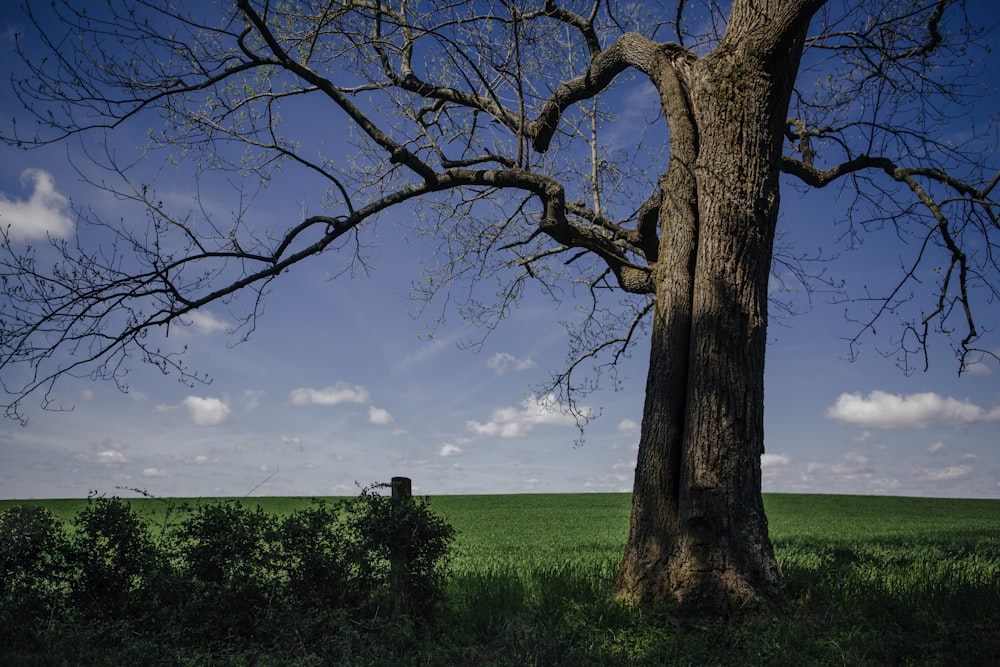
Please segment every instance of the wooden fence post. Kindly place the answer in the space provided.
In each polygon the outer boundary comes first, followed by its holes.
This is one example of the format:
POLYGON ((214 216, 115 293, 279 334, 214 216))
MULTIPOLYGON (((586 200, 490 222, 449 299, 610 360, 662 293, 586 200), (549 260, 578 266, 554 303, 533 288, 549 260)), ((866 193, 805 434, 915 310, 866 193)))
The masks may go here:
POLYGON ((412 483, 410 478, 398 476, 392 478, 391 483, 393 507, 397 507, 402 503, 408 500, 412 495, 412 483))
POLYGON ((393 528, 390 546, 390 591, 393 615, 401 615, 409 613, 411 603, 408 556, 406 547, 412 537, 404 533, 409 527, 402 524, 412 497, 412 483, 409 477, 393 477, 391 481, 391 504, 393 528))

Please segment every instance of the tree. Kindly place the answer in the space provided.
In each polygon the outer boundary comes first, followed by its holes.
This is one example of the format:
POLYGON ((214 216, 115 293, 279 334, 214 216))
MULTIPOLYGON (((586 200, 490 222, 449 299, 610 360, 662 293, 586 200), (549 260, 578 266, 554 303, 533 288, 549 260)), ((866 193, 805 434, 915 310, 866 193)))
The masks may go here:
MULTIPOLYGON (((678 1, 672 8, 580 0, 506 0, 496 3, 247 0, 188 8, 138 0, 120 0, 100 9, 67 0, 57 3, 58 26, 27 5, 29 21, 48 49, 48 59, 34 60, 26 48, 14 88, 37 126, 15 125, 4 140, 28 147, 80 138, 90 159, 109 174, 93 184, 146 209, 146 227, 86 217, 90 229, 105 236, 97 247, 56 240, 54 270, 12 238, 6 238, 0 367, 31 369, 20 385, 4 380, 12 417, 28 394, 47 392, 61 375, 83 373, 117 381, 131 356, 197 380, 182 358, 151 343, 148 334, 214 302, 252 294, 241 335, 249 335, 267 284, 301 261, 334 250, 350 253, 379 215, 401 205, 420 207, 420 231, 437 238, 450 259, 424 283, 428 294, 500 275, 507 281, 498 301, 465 303, 487 327, 499 321, 530 279, 551 288, 566 280, 585 287, 592 314, 577 333, 572 364, 554 379, 572 407, 576 368, 587 360, 611 364, 648 329, 650 356, 629 538, 615 584, 616 596, 633 601, 676 599, 684 608, 724 614, 781 601, 781 583, 761 499, 763 384, 768 296, 782 178, 815 189, 838 183, 855 196, 852 225, 887 224, 918 239, 911 263, 859 332, 896 313, 904 326, 897 350, 904 360, 925 349, 934 331, 952 334, 960 364, 981 351, 975 314, 999 294, 990 282, 997 269, 997 224, 988 127, 971 127, 962 143, 949 143, 938 132, 978 96, 967 63, 979 38, 957 0, 734 0, 728 3, 678 1), (147 166, 116 153, 107 137, 149 126, 142 153, 192 165, 196 182, 208 184, 222 172, 240 177, 240 206, 227 222, 202 211, 171 210, 157 198, 147 166), (253 189, 267 184, 280 167, 326 184, 317 212, 263 231, 244 222, 253 189), (666 131, 665 156, 651 142, 626 149, 601 142, 631 81, 653 86, 662 112, 649 131, 666 131), (327 122, 304 130, 282 120, 308 103, 325 105, 327 122), (352 154, 326 156, 314 138, 349 130, 352 154), (925 285, 929 308, 911 308, 910 285, 925 285)), ((804 282, 810 283, 808 268, 792 263, 804 282)))

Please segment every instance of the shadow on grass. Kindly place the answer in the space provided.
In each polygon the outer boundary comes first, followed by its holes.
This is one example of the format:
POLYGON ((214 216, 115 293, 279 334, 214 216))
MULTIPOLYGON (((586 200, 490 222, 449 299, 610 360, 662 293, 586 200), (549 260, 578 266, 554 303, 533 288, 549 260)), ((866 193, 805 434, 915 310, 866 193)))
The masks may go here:
POLYGON ((707 619, 678 619, 670 607, 631 607, 612 602, 609 594, 613 563, 600 567, 509 568, 452 575, 442 641, 455 646, 466 645, 469 664, 604 665, 1000 665, 1000 543, 980 534, 959 540, 952 536, 922 540, 873 540, 851 544, 813 539, 776 544, 791 600, 785 614, 754 619, 734 625, 707 619))
MULTIPOLYGON (((330 518, 318 509, 300 516, 294 540, 284 539, 285 549, 297 549, 285 577, 305 576, 285 605, 268 593, 259 604, 238 608, 261 611, 243 631, 228 621, 205 637, 191 632, 191 618, 170 612, 195 609, 201 626, 211 619, 192 600, 219 600, 219 595, 197 597, 179 587, 182 606, 149 604, 130 614, 69 614, 57 606, 61 588, 82 585, 62 574, 69 562, 38 558, 28 543, 59 553, 63 547, 54 520, 38 513, 10 514, 9 533, 33 539, 8 540, 0 551, 6 570, 23 561, 18 577, 0 578, 0 665, 94 664, 193 665, 509 665, 832 665, 987 665, 1000 663, 1000 535, 982 531, 927 533, 921 535, 831 539, 811 535, 774 540, 790 599, 787 611, 731 624, 711 619, 678 618, 671 606, 629 606, 615 603, 609 594, 616 561, 566 561, 553 565, 471 563, 449 573, 439 608, 416 621, 391 615, 384 603, 338 607, 341 594, 357 595, 353 586, 330 588, 338 568, 299 571, 314 549, 337 544, 338 533, 324 542, 310 518, 325 526, 330 518), (47 572, 57 574, 52 589, 34 587, 33 581, 47 572)), ((232 579, 242 583, 260 574, 279 552, 264 549, 261 562, 240 570, 232 579)), ((219 538, 250 532, 214 529, 219 538)))

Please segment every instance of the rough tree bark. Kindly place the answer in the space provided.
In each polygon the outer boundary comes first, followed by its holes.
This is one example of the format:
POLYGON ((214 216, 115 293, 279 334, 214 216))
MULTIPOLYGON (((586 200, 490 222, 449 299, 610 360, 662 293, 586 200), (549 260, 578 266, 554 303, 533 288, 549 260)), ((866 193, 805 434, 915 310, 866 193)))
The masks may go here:
POLYGON ((725 39, 712 53, 700 60, 662 50, 658 65, 647 73, 658 86, 671 133, 670 168, 661 181, 663 196, 660 211, 661 241, 654 275, 656 307, 628 542, 615 584, 617 597, 634 601, 675 598, 684 608, 732 614, 744 607, 779 603, 781 578, 770 541, 761 496, 760 456, 763 452, 763 391, 768 275, 778 209, 779 174, 784 123, 808 23, 819 2, 788 1, 768 3, 735 3, 725 39))

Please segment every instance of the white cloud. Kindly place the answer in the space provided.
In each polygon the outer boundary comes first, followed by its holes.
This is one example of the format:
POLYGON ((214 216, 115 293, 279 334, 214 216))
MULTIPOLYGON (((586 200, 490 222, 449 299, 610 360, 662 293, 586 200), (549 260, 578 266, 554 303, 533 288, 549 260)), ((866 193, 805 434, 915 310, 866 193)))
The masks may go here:
POLYGON ((937 454, 943 451, 947 447, 944 443, 939 441, 929 446, 927 450, 929 454, 937 454))
POLYGON ((502 375, 510 371, 520 371, 529 369, 535 367, 535 363, 531 358, 523 359, 519 359, 508 353, 504 352, 496 354, 486 362, 486 365, 498 375, 502 375))
POLYGON ((120 464, 131 463, 131 460, 125 456, 124 452, 130 448, 128 444, 122 441, 112 437, 107 437, 98 442, 94 442, 90 444, 89 451, 73 454, 73 458, 79 461, 95 464, 106 465, 116 465, 120 464))
POLYGON ((96 452, 90 455, 84 454, 76 455, 75 458, 79 460, 97 464, 114 465, 128 463, 129 461, 122 452, 114 449, 109 449, 96 452))
POLYGON ((982 361, 974 361, 967 364, 965 368, 965 372, 970 375, 979 376, 989 376, 992 374, 992 370, 989 365, 982 361))
POLYGON ((969 465, 961 465, 957 466, 950 466, 939 468, 916 468, 914 472, 916 481, 927 481, 931 482, 946 481, 952 481, 964 479, 972 475, 974 468, 969 465))
POLYGON ((613 472, 594 476, 590 476, 580 479, 581 488, 589 492, 597 491, 610 492, 625 492, 631 490, 632 475, 613 472))
POLYGON ((189 313, 184 316, 184 323, 194 328, 203 334, 207 335, 219 331, 227 330, 228 324, 214 315, 210 312, 206 310, 197 310, 189 313))
MULTIPOLYGON (((805 474, 795 479, 791 489, 796 492, 827 493, 891 494, 912 487, 913 482, 911 478, 900 479, 877 467, 866 454, 852 450, 834 462, 813 462, 808 465, 805 474)), ((899 465, 891 465, 892 472, 897 471, 899 465)), ((776 476, 772 474, 770 479, 777 480, 776 476)))
POLYGON ((441 446, 438 454, 442 457, 450 457, 459 456, 464 453, 464 449, 456 444, 446 443, 441 446))
POLYGON ((94 460, 99 463, 107 463, 116 464, 128 462, 127 458, 120 451, 110 450, 98 452, 94 460))
POLYGON ((990 376, 993 372, 993 367, 1000 358, 1000 348, 996 348, 991 351, 984 353, 978 358, 967 363, 964 372, 970 375, 983 376, 990 376))
POLYGON ((949 397, 945 398, 933 392, 928 392, 908 395, 897 395, 877 390, 864 397, 859 393, 842 393, 826 413, 827 417, 847 425, 868 428, 899 429, 921 429, 933 424, 941 424, 957 426, 980 422, 1000 421, 1000 406, 988 412, 974 404, 949 397))
POLYGON ((786 477, 790 474, 792 459, 789 455, 781 454, 766 453, 761 456, 761 470, 762 476, 768 484, 784 482, 786 477))
POLYGON ((861 452, 851 451, 843 455, 841 464, 833 465, 833 472, 840 474, 854 474, 871 473, 872 469, 870 463, 870 458, 861 452))
POLYGON ((0 193, 0 227, 6 230, 11 240, 18 241, 37 239, 45 239, 48 235, 57 238, 67 238, 74 230, 74 222, 69 216, 69 201, 67 197, 56 191, 53 176, 42 169, 25 169, 21 174, 21 182, 24 187, 32 187, 32 193, 27 200, 10 199, 4 193, 0 193))
POLYGON ((378 425, 388 425, 394 422, 394 418, 387 410, 373 406, 369 406, 369 416, 368 418, 370 423, 378 425))
POLYGON ((833 475, 851 478, 859 476, 871 475, 873 471, 870 465, 870 458, 861 452, 851 451, 843 455, 840 462, 835 464, 817 463, 810 463, 807 468, 807 474, 833 475))
POLYGON ((624 435, 629 436, 635 436, 640 434, 641 427, 639 423, 631 419, 624 419, 618 423, 617 430, 624 435))
POLYGON ((783 454, 774 454, 766 453, 761 456, 761 464, 762 468, 770 468, 790 465, 792 460, 790 456, 783 454))
POLYGON ((147 468, 142 471, 142 476, 148 478, 162 478, 166 477, 166 473, 164 470, 155 468, 147 468))
POLYGON ((216 398, 189 396, 180 404, 187 409, 191 421, 198 426, 217 426, 227 421, 231 412, 229 406, 223 401, 216 398))
POLYGON ((321 405, 328 406, 333 406, 343 403, 366 404, 370 399, 369 391, 360 385, 351 386, 343 382, 337 382, 336 384, 322 389, 306 388, 298 388, 289 393, 289 399, 292 404, 299 406, 321 405))
MULTIPOLYGON (((525 399, 520 408, 508 407, 495 410, 489 422, 483 423, 471 420, 466 423, 468 430, 478 435, 495 436, 503 438, 522 438, 527 436, 536 425, 552 425, 556 426, 575 425, 576 421, 573 415, 563 412, 554 395, 550 394, 540 398, 530 397, 525 399)), ((585 408, 580 411, 585 415, 589 414, 589 410, 585 408)))

